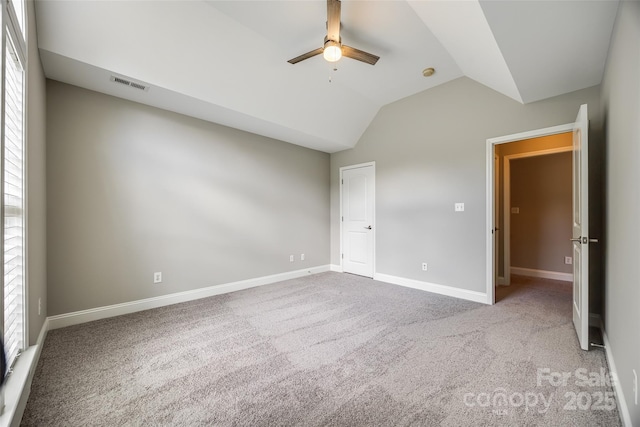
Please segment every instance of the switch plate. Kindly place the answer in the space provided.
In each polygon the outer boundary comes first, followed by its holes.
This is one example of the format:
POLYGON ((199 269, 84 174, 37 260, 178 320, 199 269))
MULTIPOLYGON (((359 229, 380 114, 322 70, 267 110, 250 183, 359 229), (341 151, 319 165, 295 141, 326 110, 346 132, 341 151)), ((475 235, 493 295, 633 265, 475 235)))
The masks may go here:
POLYGON ((303 261, 305 260, 305 254, 301 254, 300 256, 300 260, 303 261))
POLYGON ((160 272, 154 272, 153 281, 154 284, 161 283, 162 281, 162 273, 160 272))
POLYGON ((454 209, 456 212, 460 212, 464 211, 464 203, 459 203, 459 202, 454 204, 454 209))
POLYGON ((422 263, 422 271, 426 271, 428 270, 428 266, 427 263, 422 263))
POLYGON ((511 213, 514 214, 518 214, 520 213, 519 208, 520 207, 512 207, 511 209, 511 213))
POLYGON ((289 260, 291 261, 289 262, 294 262, 294 255, 290 255, 289 260))
POLYGON ((572 257, 568 256, 565 256, 564 261, 566 265, 572 265, 572 257))

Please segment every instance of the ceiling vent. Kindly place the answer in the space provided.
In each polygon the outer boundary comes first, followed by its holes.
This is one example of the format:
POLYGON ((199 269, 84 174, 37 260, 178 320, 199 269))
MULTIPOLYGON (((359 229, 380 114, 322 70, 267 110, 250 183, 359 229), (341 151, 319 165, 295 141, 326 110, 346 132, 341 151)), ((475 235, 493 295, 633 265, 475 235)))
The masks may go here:
POLYGON ((110 78, 111 81, 120 84, 128 86, 133 88, 147 92, 148 92, 149 88, 147 85, 131 81, 121 77, 113 76, 113 74, 110 78))

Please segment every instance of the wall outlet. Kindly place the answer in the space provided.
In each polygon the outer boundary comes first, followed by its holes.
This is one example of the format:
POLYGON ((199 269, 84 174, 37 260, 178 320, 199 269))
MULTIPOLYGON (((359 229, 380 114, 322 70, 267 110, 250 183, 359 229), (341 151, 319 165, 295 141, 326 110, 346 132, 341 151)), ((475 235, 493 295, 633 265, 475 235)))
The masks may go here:
POLYGON ((511 209, 511 213, 513 214, 517 214, 521 213, 519 211, 519 207, 512 207, 511 209))
POLYGON ((633 373, 634 377, 633 382, 633 388, 635 403, 635 405, 638 405, 638 383, 637 374, 635 370, 636 369, 633 369, 633 373))
POLYGON ((565 264, 568 265, 572 265, 572 257, 568 256, 565 256, 564 261, 565 264))
POLYGON ((300 260, 303 261, 305 260, 305 254, 301 254, 300 256, 300 260))
POLYGON ((428 268, 427 263, 422 263, 422 271, 427 271, 428 268))
POLYGON ((41 315, 41 298, 38 298, 38 315, 41 315))
POLYGON ((294 262, 294 255, 290 255, 289 260, 290 262, 294 262))
POLYGON ((460 212, 464 211, 464 203, 459 203, 459 202, 454 204, 454 209, 456 212, 460 212))
POLYGON ((153 278, 153 282, 154 284, 161 283, 162 281, 162 273, 160 272, 154 272, 153 278))

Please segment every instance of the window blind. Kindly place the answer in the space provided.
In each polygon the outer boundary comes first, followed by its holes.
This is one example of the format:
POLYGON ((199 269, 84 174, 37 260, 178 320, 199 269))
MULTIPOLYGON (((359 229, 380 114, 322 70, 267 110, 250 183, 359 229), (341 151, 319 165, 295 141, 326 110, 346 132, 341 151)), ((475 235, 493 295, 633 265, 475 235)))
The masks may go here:
POLYGON ((4 78, 5 103, 4 116, 4 152, 3 171, 4 193, 4 341, 7 360, 7 365, 11 366, 24 344, 23 288, 24 261, 24 148, 23 109, 24 105, 23 88, 24 71, 16 53, 9 34, 7 34, 5 69, 4 78))

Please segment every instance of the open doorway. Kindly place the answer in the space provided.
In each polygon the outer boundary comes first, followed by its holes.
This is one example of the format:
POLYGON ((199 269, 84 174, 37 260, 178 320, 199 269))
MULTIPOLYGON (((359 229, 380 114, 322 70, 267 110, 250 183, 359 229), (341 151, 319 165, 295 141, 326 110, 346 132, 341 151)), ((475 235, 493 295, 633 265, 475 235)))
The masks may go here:
MULTIPOLYGON (((500 241, 504 239, 504 235, 510 233, 510 230, 504 230, 504 206, 498 206, 499 197, 504 197, 503 185, 499 182, 504 179, 504 159, 497 156, 500 146, 510 143, 528 140, 529 147, 525 148, 520 152, 540 151, 558 148, 554 146, 543 146, 550 141, 543 138, 574 131, 575 124, 571 123, 552 127, 523 132, 505 136, 487 139, 487 188, 487 235, 486 244, 487 266, 486 287, 487 300, 488 304, 495 304, 496 287, 499 283, 504 284, 509 278, 504 278, 504 243, 502 243, 502 250, 500 241)), ((503 152, 503 157, 517 152, 508 153, 503 152)), ((510 265, 510 261, 505 264, 510 265)))
POLYGON ((510 286, 513 274, 523 276, 572 282, 573 278, 571 234, 572 208, 572 133, 568 132, 510 142, 496 146, 494 159, 501 166, 495 169, 496 190, 494 195, 495 207, 495 285, 510 286))
POLYGON ((572 296, 572 317, 580 347, 584 350, 589 350, 589 244, 598 243, 598 239, 590 238, 589 233, 589 189, 588 112, 587 104, 582 104, 579 109, 575 122, 562 125, 494 138, 487 139, 487 179, 486 184, 487 204, 487 237, 486 241, 487 267, 487 303, 495 304, 496 271, 495 264, 495 253, 497 230, 495 211, 495 151, 497 146, 517 141, 534 139, 571 132, 572 140, 572 233, 571 240, 573 247, 573 276, 571 298, 572 296))

